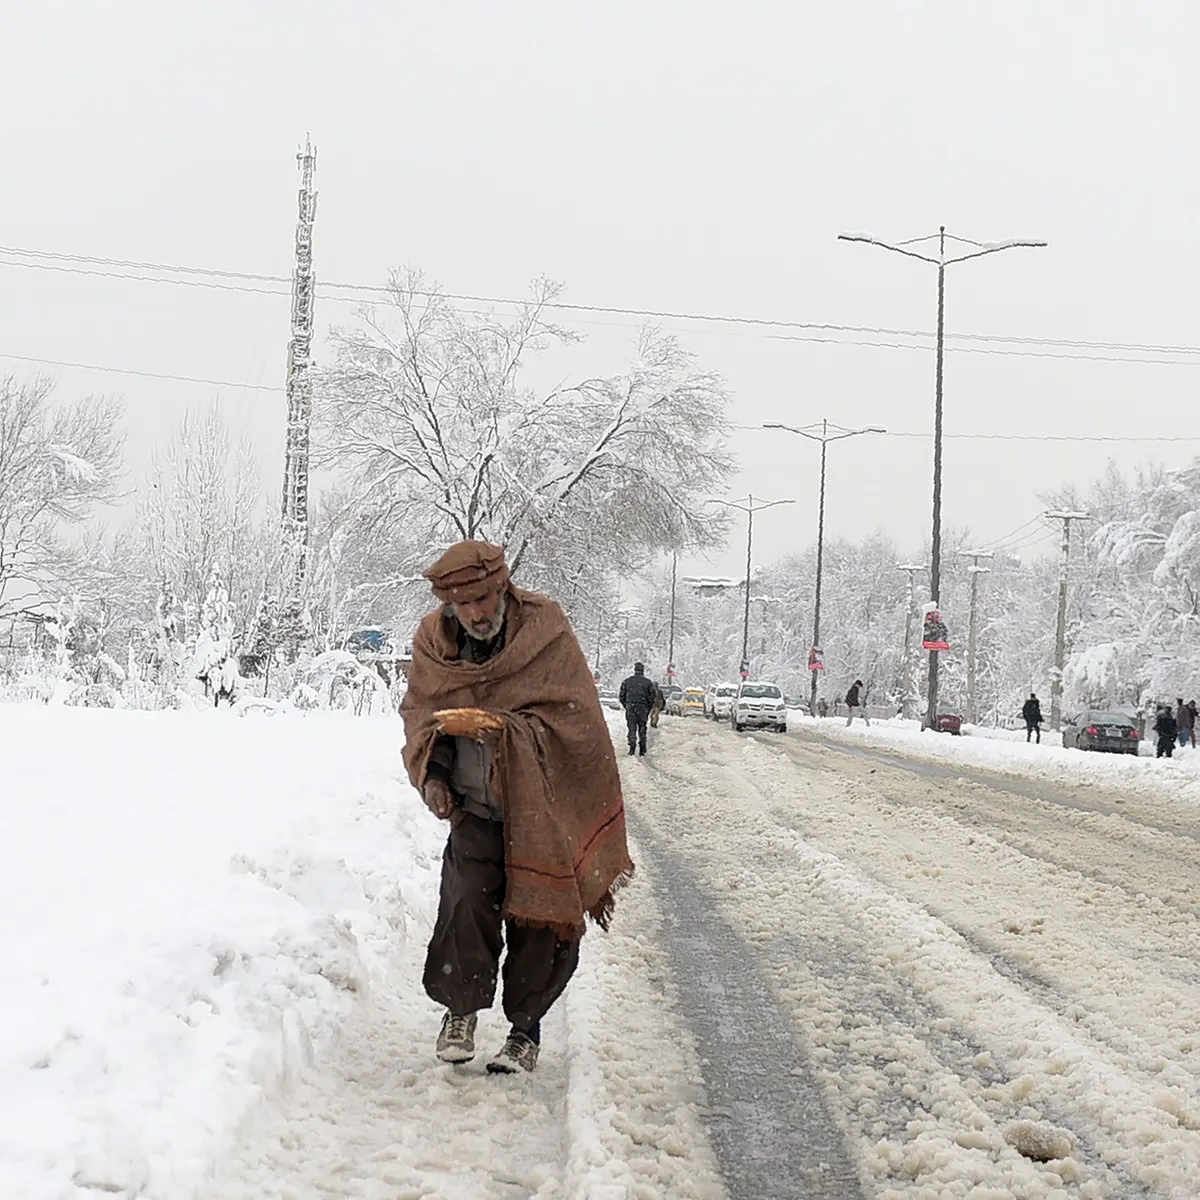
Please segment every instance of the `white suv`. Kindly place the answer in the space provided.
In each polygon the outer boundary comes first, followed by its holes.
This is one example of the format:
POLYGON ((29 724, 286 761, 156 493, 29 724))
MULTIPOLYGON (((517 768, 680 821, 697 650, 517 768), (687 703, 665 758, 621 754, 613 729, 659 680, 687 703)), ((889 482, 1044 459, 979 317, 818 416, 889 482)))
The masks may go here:
POLYGON ((737 693, 737 685, 728 683, 717 683, 710 686, 706 693, 705 700, 705 716, 714 720, 724 720, 730 717, 733 701, 737 693))
POLYGON ((731 706, 730 719, 733 729, 739 732, 746 728, 771 728, 779 732, 787 732, 787 712, 782 691, 777 685, 765 682, 742 682, 731 706))

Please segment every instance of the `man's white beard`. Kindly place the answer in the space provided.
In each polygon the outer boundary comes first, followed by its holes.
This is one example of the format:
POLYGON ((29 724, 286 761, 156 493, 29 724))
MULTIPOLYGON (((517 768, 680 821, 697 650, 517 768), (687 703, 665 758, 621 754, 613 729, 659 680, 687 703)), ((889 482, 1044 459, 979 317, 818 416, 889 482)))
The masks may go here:
POLYGON ((501 593, 497 610, 493 618, 483 627, 477 628, 463 618, 455 605, 455 616, 459 621, 465 631, 473 640, 481 642, 488 642, 494 639, 502 630, 506 614, 506 594, 501 593))

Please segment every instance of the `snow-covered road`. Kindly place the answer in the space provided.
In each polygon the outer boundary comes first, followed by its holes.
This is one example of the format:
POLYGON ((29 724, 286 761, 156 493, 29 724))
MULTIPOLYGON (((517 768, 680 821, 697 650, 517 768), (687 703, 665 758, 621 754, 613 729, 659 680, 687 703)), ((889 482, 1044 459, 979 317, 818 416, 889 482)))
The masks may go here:
POLYGON ((1099 813, 1086 812, 1089 790, 1044 782, 1010 792, 854 755, 803 737, 735 736, 725 727, 675 721, 640 778, 630 778, 630 803, 658 840, 673 847, 706 882, 715 910, 754 947, 746 960, 774 982, 781 1016, 825 1080, 828 1110, 841 1125, 868 1194, 884 1197, 970 1196, 1200 1197, 1200 934, 1192 888, 1200 867, 1194 815, 1163 799, 1098 797, 1099 813))

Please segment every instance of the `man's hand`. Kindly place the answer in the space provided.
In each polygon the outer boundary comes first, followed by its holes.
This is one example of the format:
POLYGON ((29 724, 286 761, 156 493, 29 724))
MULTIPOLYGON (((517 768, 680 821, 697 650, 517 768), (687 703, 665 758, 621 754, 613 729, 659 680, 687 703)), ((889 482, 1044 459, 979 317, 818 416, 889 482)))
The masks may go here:
POLYGON ((494 753, 501 743, 503 732, 502 728, 495 728, 485 727, 477 731, 474 738, 494 753))
POLYGON ((432 813, 440 820, 448 820, 453 812, 455 807, 453 796, 448 786, 440 780, 426 780, 422 790, 423 800, 432 813))

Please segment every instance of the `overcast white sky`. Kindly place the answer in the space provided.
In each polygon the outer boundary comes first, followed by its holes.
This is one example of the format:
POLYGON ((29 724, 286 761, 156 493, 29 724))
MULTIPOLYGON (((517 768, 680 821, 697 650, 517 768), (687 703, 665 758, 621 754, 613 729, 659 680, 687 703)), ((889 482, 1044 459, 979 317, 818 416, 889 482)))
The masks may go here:
MULTIPOLYGON (((0 48, 0 246, 278 274, 290 272, 295 215, 296 146, 308 129, 319 149, 318 277, 377 283, 392 265, 416 263, 452 291, 513 297, 540 273, 562 280, 579 303, 921 330, 934 326, 934 268, 835 238, 847 228, 899 240, 947 228, 978 240, 1044 237, 1050 249, 1008 253, 950 269, 946 328, 957 332, 1195 346, 1198 330, 1200 7, 1194 1, 812 2, 399 3, 113 0, 112 4, 4 1, 0 48)), ((0 266, 0 353, 261 385, 283 383, 288 300, 0 266)), ((958 353, 946 356, 947 432, 1200 436, 1199 365, 1154 365, 958 353)), ((932 428, 933 354, 923 351, 785 340, 730 326, 681 326, 685 342, 730 382, 739 425, 829 419, 922 434, 932 428)), ((944 518, 989 542, 1038 514, 1037 490, 1097 475, 1107 460, 1188 462, 1197 446, 948 440, 944 518)), ((830 450, 829 532, 856 537, 883 527, 915 555, 928 532, 931 444, 923 438, 860 438, 830 450)), ((743 429, 735 443, 744 471, 730 492, 801 501, 760 519, 758 544, 765 560, 805 545, 815 536, 817 449, 797 440, 743 429)), ((59 372, 63 392, 120 392, 128 404, 134 472, 187 406, 214 394, 211 387, 70 369, 59 372)), ((283 393, 221 387, 226 414, 256 441, 274 493, 283 450, 283 393)), ((577 357, 579 371, 616 368, 632 328, 597 316, 577 357)), ((742 534, 708 569, 739 571, 742 534)), ((347 305, 317 304, 320 327, 350 317, 347 305)))

